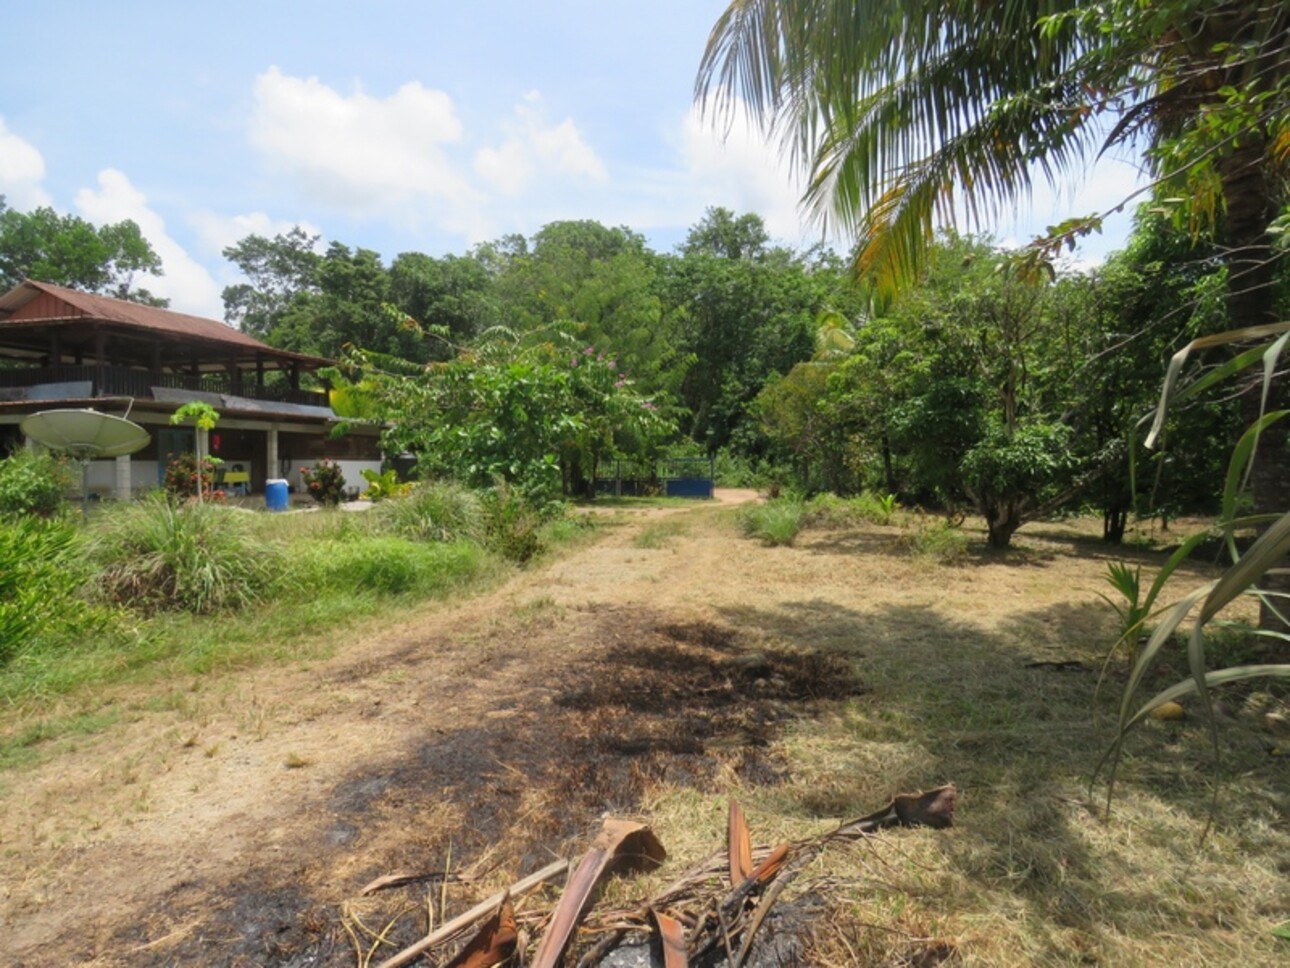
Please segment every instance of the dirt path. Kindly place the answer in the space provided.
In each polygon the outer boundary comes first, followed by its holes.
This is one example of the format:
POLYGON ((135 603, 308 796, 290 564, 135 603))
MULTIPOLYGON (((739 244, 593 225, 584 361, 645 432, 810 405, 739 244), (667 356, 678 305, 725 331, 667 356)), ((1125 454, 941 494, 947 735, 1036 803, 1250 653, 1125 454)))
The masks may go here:
MULTIPOLYGON (((359 963, 346 929, 383 931, 396 948, 425 933, 429 887, 425 882, 358 901, 360 886, 385 873, 453 870, 466 881, 449 886, 450 913, 583 844, 603 813, 646 817, 673 853, 669 879, 721 842, 726 796, 737 795, 755 813, 758 836, 797 839, 873 809, 895 792, 957 782, 965 795, 954 835, 909 831, 888 849, 836 856, 819 873, 821 910, 801 926, 818 964, 933 964, 957 948, 972 964, 1283 964, 1267 926, 1285 913, 1285 773, 1262 745, 1263 706, 1224 726, 1234 766, 1224 820, 1201 855, 1192 849, 1208 808, 1207 743, 1200 722, 1145 730, 1122 777, 1124 821, 1107 825, 1086 802, 1088 772, 1105 742, 1090 711, 1097 665, 1116 629, 1101 594, 1108 560, 1160 561, 1159 553, 1107 547, 1075 522, 1027 527, 1008 556, 974 547, 953 566, 936 565, 910 551, 917 522, 808 529, 790 549, 739 538, 727 505, 756 497, 748 491, 710 504, 610 512, 592 543, 462 604, 428 606, 358 628, 331 658, 165 682, 102 698, 121 720, 84 737, 57 740, 42 766, 0 774, 0 965, 27 968, 185 966, 351 968, 359 963)), ((1181 578, 1187 587, 1213 575, 1198 567, 1181 578)))
MULTIPOLYGON (((532 866, 605 809, 631 810, 646 782, 670 774, 700 785, 723 769, 774 770, 763 751, 774 721, 813 697, 815 672, 796 657, 758 654, 767 708, 740 711, 741 721, 712 712, 715 692, 741 686, 738 656, 759 645, 740 642, 712 619, 713 587, 741 570, 741 547, 710 533, 714 508, 632 511, 600 541, 554 564, 517 576, 490 594, 454 607, 429 607, 395 627, 375 626, 328 661, 245 672, 161 688, 135 721, 109 728, 40 767, 9 778, 3 790, 0 961, 17 965, 274 964, 351 964, 353 955, 333 948, 336 905, 368 878, 398 868, 436 863, 451 841, 454 857, 467 861, 503 847, 492 864, 532 866), (643 530, 665 521, 686 547, 637 548, 643 530), (659 661, 680 658, 685 682, 658 677, 659 661), (731 753, 712 753, 708 740, 719 741, 731 753)), ((723 505, 756 497, 745 492, 720 494, 723 505)))

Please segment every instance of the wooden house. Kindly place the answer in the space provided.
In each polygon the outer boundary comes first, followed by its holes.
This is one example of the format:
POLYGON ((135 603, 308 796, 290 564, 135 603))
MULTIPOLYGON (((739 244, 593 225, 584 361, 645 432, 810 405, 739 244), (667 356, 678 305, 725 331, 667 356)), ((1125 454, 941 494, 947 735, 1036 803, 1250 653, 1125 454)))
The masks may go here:
POLYGON ((363 489, 362 468, 380 469, 377 429, 359 426, 340 436, 331 436, 338 419, 315 373, 333 361, 273 348, 222 322, 28 280, 0 297, 0 455, 23 443, 18 424, 31 412, 61 408, 88 408, 129 418, 151 432, 150 446, 132 456, 92 463, 89 489, 99 495, 126 498, 157 486, 170 458, 195 449, 195 428, 171 425, 170 417, 186 401, 204 401, 221 414, 207 441, 210 454, 221 459, 221 470, 247 475, 250 492, 260 493, 268 479, 286 479, 295 491, 300 489, 300 470, 327 456, 341 463, 348 486, 363 489))

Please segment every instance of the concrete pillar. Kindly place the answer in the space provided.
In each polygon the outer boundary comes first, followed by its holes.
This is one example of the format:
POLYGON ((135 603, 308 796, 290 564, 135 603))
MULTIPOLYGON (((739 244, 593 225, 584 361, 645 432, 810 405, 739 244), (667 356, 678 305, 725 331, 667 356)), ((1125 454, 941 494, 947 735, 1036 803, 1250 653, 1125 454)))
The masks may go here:
POLYGON ((127 455, 115 457, 114 498, 123 501, 131 500, 132 495, 131 458, 127 455))
POLYGON ((279 449, 278 432, 276 428, 271 428, 267 431, 266 466, 266 479, 277 479, 280 473, 279 464, 279 449))

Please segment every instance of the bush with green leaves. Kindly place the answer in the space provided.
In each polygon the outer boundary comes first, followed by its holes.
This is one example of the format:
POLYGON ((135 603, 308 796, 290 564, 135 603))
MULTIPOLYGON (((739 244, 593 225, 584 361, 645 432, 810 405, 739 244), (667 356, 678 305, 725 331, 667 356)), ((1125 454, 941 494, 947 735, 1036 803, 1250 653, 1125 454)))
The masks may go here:
POLYGON ((807 516, 807 505, 798 497, 782 497, 759 504, 746 505, 739 509, 738 521, 741 529, 745 535, 758 539, 768 546, 787 546, 792 544, 806 522, 807 516))
POLYGON ((244 511, 202 502, 177 503, 157 494, 143 500, 108 509, 95 524, 90 543, 90 556, 99 569, 95 584, 105 599, 148 612, 170 610, 201 613, 240 608, 259 601, 271 590, 281 573, 283 554, 280 548, 253 535, 244 511))
POLYGON ((442 542, 466 539, 482 542, 486 532, 484 508, 479 494, 459 484, 449 481, 429 481, 417 485, 408 494, 383 501, 370 512, 380 530, 413 540, 442 542))
POLYGON ((86 575, 76 550, 76 530, 64 521, 24 515, 0 519, 0 666, 44 640, 61 640, 93 624, 93 613, 76 594, 86 575))
POLYGON ((362 496, 375 503, 390 498, 399 497, 406 494, 413 488, 413 484, 399 481, 397 471, 391 468, 380 472, 365 468, 360 473, 368 485, 362 496))
POLYGON ((493 487, 482 495, 481 504, 484 515, 484 539, 486 546, 508 560, 520 563, 527 562, 543 550, 542 527, 545 518, 553 516, 552 509, 563 507, 556 501, 541 507, 526 497, 523 492, 499 480, 493 487))
POLYGON ((70 476, 66 463, 48 454, 39 454, 20 448, 0 462, 0 514, 29 514, 47 517, 56 514, 63 505, 65 493, 70 485, 70 476))
POLYGON ((215 462, 210 458, 198 459, 195 453, 187 452, 175 456, 168 462, 163 479, 163 490, 173 498, 190 498, 211 493, 215 474, 215 462))
POLYGON ((344 497, 345 479, 340 467, 336 462, 323 457, 313 467, 302 467, 300 470, 302 481, 307 492, 315 501, 326 507, 336 507, 344 497))

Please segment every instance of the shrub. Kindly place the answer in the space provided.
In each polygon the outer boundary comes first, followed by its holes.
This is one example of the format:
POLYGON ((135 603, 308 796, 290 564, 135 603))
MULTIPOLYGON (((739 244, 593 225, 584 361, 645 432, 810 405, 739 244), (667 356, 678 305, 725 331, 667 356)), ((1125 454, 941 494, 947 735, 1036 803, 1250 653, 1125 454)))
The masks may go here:
POLYGON ((417 485, 408 495, 384 501, 370 512, 381 530, 413 540, 441 542, 466 539, 482 542, 485 537, 485 512, 479 495, 455 482, 433 481, 417 485))
POLYGON ((62 521, 23 516, 0 520, 0 666, 29 648, 38 640, 72 630, 89 616, 84 604, 74 597, 83 578, 74 553, 75 530, 62 521))
POLYGON ((397 473, 393 468, 380 472, 365 468, 360 472, 368 484, 364 496, 373 503, 390 498, 402 496, 410 492, 413 487, 410 483, 399 482, 397 473))
POLYGON ((6 459, 0 461, 0 514, 20 514, 50 517, 62 507, 65 493, 70 483, 70 476, 65 463, 48 454, 37 454, 21 448, 6 459))
POLYGON ((481 503, 484 514, 484 536, 486 545, 506 559, 519 563, 527 562, 542 550, 541 529, 543 514, 520 491, 499 480, 496 485, 482 496, 481 503))
POLYGON ((772 500, 760 505, 747 505, 740 509, 739 524, 745 535, 756 538, 771 546, 787 546, 792 544, 806 521, 806 505, 797 497, 786 497, 772 500))
POLYGON ((949 522, 942 519, 937 519, 923 524, 911 534, 910 543, 915 553, 926 560, 942 564, 951 564, 965 557, 967 550, 967 538, 961 531, 949 522))
POLYGON ((249 532, 246 513, 225 507, 199 502, 177 504, 160 495, 116 507, 102 517, 91 542, 90 555, 100 569, 95 584, 107 599, 148 611, 179 610, 200 613, 245 606, 261 599, 279 575, 283 555, 277 546, 258 539, 249 532))
MULTIPOLYGON (((177 455, 168 463, 163 480, 163 488, 165 493, 175 498, 184 498, 197 497, 199 493, 198 481, 199 467, 198 459, 194 453, 188 452, 177 455)), ((215 473, 215 462, 209 458, 203 458, 200 463, 201 493, 211 494, 215 473)))
POLYGON ((344 495, 345 479, 338 463, 324 457, 315 466, 301 468, 300 471, 306 491, 315 501, 324 506, 333 507, 339 504, 344 495))
POLYGON ((834 527, 845 527, 864 522, 880 525, 890 525, 899 507, 894 494, 880 494, 866 490, 856 497, 846 499, 827 493, 812 499, 808 507, 808 523, 813 526, 834 527))

